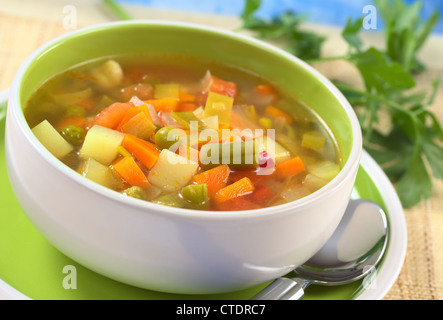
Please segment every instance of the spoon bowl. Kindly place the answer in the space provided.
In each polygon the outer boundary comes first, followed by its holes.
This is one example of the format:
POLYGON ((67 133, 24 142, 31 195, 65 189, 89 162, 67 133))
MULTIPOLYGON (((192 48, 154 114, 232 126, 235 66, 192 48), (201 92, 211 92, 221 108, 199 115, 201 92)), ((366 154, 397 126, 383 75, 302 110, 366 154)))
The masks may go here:
POLYGON ((311 284, 316 284, 330 286, 346 284, 361 279, 366 276, 374 273, 384 254, 388 240, 388 225, 385 213, 376 203, 366 200, 360 199, 358 200, 351 200, 339 225, 332 236, 320 250, 303 265, 294 270, 295 277, 284 277, 275 280, 262 291, 252 298, 255 300, 297 300, 303 297, 305 288, 311 284))

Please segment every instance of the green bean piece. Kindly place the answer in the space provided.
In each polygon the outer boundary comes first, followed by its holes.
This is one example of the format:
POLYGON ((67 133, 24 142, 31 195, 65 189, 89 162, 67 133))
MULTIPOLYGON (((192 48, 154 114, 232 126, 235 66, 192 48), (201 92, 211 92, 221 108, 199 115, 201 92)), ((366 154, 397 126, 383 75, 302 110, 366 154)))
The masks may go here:
POLYGON ((178 133, 174 128, 170 127, 163 127, 156 132, 155 137, 154 136, 156 146, 160 149, 169 149, 176 143, 180 140, 180 137, 178 133))
POLYGON ((235 170, 256 169, 259 164, 258 159, 259 153, 258 155, 259 148, 257 148, 254 141, 250 139, 250 141, 223 143, 209 143, 202 146, 199 155, 202 168, 206 170, 217 166, 221 164, 227 164, 231 169, 235 170))
POLYGON ((189 185, 181 189, 181 194, 184 200, 186 200, 192 204, 193 206, 202 207, 202 208, 208 203, 209 199, 208 189, 206 184, 200 184, 196 185, 189 185))
POLYGON ((61 130, 61 134, 65 140, 73 145, 77 146, 82 144, 85 138, 86 133, 84 129, 80 127, 72 125, 66 127, 61 130))
POLYGON ((147 198, 146 194, 142 188, 137 186, 132 186, 122 191, 122 193, 128 196, 138 199, 143 200, 147 200, 147 198))
POLYGON ((177 193, 171 193, 159 197, 153 200, 152 202, 157 204, 171 207, 182 208, 186 208, 187 204, 185 200, 180 197, 177 193))

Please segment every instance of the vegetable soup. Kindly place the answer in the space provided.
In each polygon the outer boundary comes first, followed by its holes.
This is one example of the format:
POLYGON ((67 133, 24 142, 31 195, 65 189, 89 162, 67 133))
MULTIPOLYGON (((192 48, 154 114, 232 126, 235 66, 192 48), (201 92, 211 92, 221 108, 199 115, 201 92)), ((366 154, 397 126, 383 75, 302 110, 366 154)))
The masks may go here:
POLYGON ((140 53, 135 55, 119 56, 87 62, 58 74, 44 83, 31 97, 24 110, 29 125, 40 142, 55 156, 68 166, 90 180, 128 196, 162 205, 188 209, 224 211, 257 209, 287 203, 309 195, 325 185, 337 175, 341 168, 342 159, 332 134, 319 117, 295 97, 255 74, 238 68, 186 57, 166 56, 154 58, 140 53))

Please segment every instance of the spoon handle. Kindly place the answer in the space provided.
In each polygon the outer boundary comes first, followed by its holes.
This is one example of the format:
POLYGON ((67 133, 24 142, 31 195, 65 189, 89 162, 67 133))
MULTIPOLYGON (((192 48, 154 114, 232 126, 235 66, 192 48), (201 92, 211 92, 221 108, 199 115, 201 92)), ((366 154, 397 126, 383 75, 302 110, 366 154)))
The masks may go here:
POLYGON ((278 278, 272 282, 260 292, 251 299, 254 300, 300 300, 304 295, 304 290, 308 284, 306 280, 298 278, 278 278))

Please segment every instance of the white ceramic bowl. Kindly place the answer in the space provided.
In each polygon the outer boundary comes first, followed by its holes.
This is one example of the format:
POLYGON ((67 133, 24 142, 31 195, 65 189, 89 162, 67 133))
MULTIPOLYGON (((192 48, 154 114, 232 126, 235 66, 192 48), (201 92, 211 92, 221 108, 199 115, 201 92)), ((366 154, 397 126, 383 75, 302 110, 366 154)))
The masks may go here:
POLYGON ((194 25, 165 22, 132 21, 107 24, 76 31, 56 39, 40 48, 27 59, 18 71, 10 91, 6 129, 6 145, 7 167, 13 189, 24 211, 34 225, 55 247, 85 267, 116 280, 139 287, 175 293, 218 293, 250 287, 283 275, 307 260, 325 243, 338 224, 347 205, 357 172, 362 146, 360 127, 351 106, 329 81, 300 60, 274 47, 239 34, 194 25), (230 212, 206 212, 172 208, 141 201, 124 196, 93 183, 67 167, 46 150, 34 136, 25 120, 22 109, 27 99, 42 82, 53 74, 82 61, 127 51, 150 50, 157 50, 208 57, 227 63, 250 69, 291 89, 321 115, 335 134, 346 159, 343 169, 328 185, 311 195, 289 204, 252 211, 230 212))

